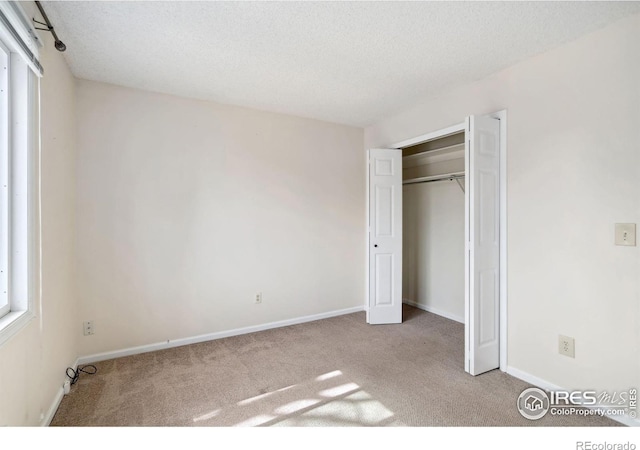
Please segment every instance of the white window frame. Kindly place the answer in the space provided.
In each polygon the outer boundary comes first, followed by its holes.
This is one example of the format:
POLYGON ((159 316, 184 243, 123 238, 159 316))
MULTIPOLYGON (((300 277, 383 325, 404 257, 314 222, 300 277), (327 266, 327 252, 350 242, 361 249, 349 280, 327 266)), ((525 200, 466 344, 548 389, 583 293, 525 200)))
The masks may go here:
POLYGON ((0 319, 9 313, 11 309, 8 292, 9 254, 9 197, 8 193, 9 177, 9 138, 9 84, 10 62, 10 50, 0 41, 0 319))
MULTIPOLYGON (((4 25, 0 23, 0 112, 0 345, 5 343, 36 317, 40 302, 40 162, 39 77, 40 73, 34 72, 34 63, 28 59, 16 38, 4 25)), ((25 30, 24 23, 15 19, 15 4, 1 3, 0 9, 6 17, 12 18, 11 24, 23 37, 25 30)))

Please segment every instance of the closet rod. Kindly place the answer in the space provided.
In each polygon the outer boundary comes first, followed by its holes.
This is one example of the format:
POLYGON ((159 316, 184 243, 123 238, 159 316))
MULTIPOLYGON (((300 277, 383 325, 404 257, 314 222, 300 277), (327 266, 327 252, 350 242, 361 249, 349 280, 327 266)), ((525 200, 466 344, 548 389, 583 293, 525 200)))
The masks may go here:
POLYGON ((460 180, 465 178, 464 172, 458 172, 460 173, 455 173, 437 176, 424 177, 412 179, 407 180, 403 181, 403 185, 408 184, 413 184, 430 182, 448 180, 452 181, 456 181, 463 193, 465 192, 464 187, 460 181, 460 180))
POLYGON ((464 172, 458 172, 456 173, 452 173, 440 175, 423 177, 416 178, 405 180, 404 179, 403 184, 413 184, 427 182, 446 180, 453 180, 458 179, 466 177, 465 176, 464 172))

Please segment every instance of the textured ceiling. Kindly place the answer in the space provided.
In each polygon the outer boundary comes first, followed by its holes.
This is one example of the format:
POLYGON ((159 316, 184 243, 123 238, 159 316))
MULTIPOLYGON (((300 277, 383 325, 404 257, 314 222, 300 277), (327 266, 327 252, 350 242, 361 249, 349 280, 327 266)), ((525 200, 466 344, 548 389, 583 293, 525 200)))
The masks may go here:
POLYGON ((360 126, 365 126, 448 89, 479 79, 524 59, 552 48, 628 15, 640 12, 640 2, 257 2, 56 1, 43 3, 59 36, 67 45, 65 56, 75 76, 114 84, 360 126))

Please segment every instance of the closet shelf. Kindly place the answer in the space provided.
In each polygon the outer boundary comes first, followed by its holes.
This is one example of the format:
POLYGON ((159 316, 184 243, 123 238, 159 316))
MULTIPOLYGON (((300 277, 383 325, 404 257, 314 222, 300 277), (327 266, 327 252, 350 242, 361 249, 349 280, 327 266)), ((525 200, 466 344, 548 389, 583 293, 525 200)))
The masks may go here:
POLYGON ((453 145, 411 155, 403 157, 403 168, 406 168, 424 165, 436 162, 464 158, 465 145, 463 143, 453 145))

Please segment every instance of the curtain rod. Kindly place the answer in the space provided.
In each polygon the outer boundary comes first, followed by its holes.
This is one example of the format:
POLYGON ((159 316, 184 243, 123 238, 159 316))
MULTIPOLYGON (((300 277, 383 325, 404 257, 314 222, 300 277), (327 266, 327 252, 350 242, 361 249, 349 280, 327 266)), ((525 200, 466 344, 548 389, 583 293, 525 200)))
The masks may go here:
POLYGON ((36 4, 42 16, 46 23, 43 23, 33 18, 33 20, 35 23, 48 27, 46 28, 35 28, 38 30, 48 31, 52 33, 55 41, 54 45, 56 49, 63 53, 66 49, 66 46, 58 37, 48 17, 39 1, 35 1, 35 5, 36 4))

